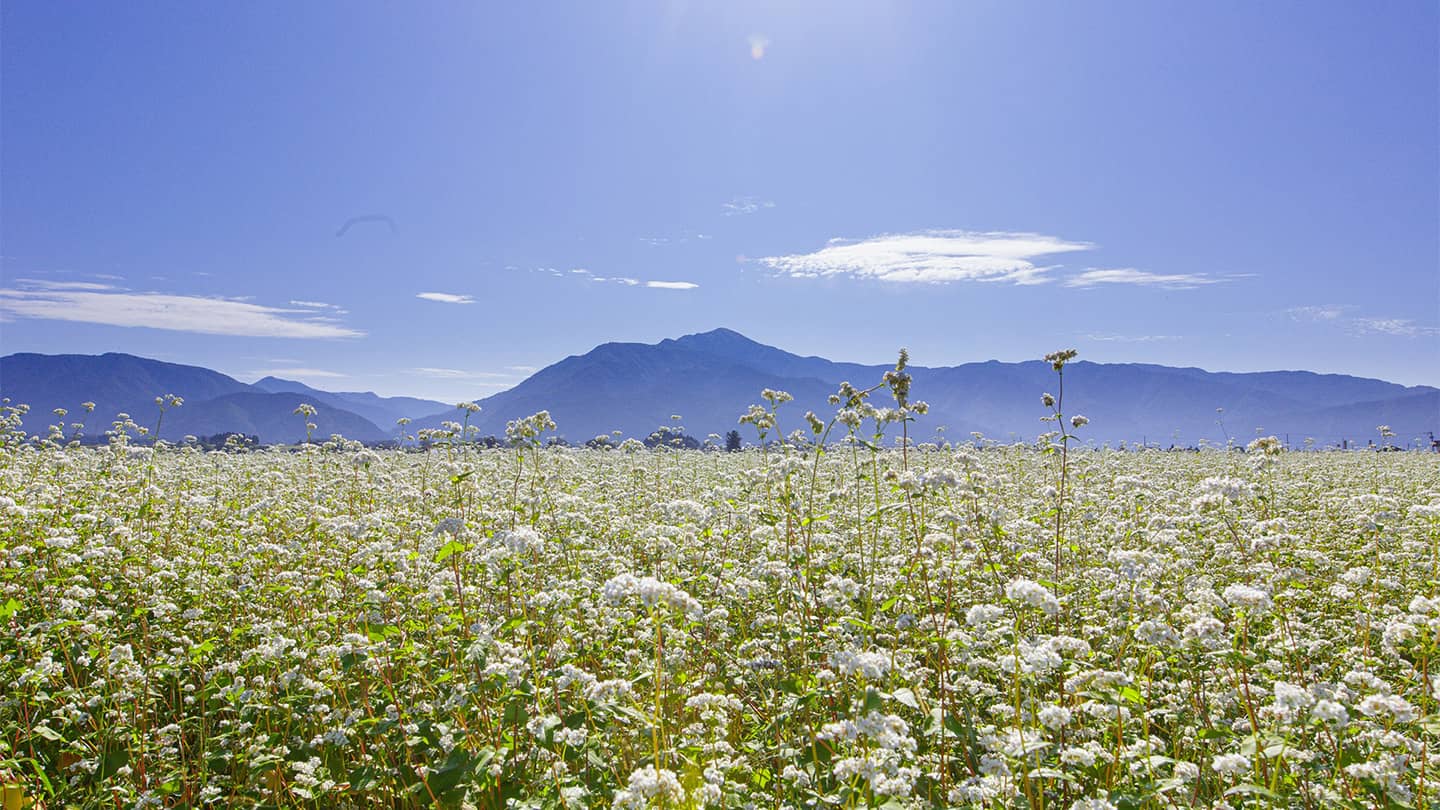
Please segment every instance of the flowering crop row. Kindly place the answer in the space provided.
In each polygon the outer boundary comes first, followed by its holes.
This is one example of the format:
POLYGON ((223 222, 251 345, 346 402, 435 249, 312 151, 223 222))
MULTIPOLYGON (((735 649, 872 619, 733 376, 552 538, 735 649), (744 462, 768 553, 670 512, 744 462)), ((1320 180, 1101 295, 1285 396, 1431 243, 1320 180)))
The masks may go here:
MULTIPOLYGON (((424 452, 370 451, 344 445, 229 453, 115 443, 99 450, 12 439, 0 448, 0 776, 43 806, 522 807, 1424 807, 1435 799, 1440 719, 1431 671, 1440 625, 1440 467, 1423 454, 1288 453, 1262 442, 1250 453, 1125 453, 1068 447, 1085 422, 1053 412, 1062 429, 1036 445, 881 448, 913 409, 902 367, 889 382, 897 407, 871 409, 864 391, 841 389, 836 421, 811 420, 814 442, 767 443, 742 453, 544 449, 536 435, 498 451, 441 443, 424 452)), ((762 432, 786 421, 781 391, 746 416, 762 432)))

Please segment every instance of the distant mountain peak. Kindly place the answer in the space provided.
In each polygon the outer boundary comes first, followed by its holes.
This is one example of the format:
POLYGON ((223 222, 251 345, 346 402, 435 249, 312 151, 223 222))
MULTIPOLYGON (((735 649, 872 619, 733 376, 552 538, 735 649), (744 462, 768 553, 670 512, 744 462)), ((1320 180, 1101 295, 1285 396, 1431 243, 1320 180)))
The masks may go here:
POLYGON ((740 345, 765 346, 735 330, 723 327, 719 327, 708 331, 688 334, 676 339, 668 339, 661 341, 661 345, 668 343, 720 345, 740 345))
POLYGON ((786 357, 794 357, 790 353, 754 340, 734 330, 722 327, 703 332, 688 334, 678 338, 661 340, 655 347, 660 348, 674 347, 737 359, 763 362, 763 358, 786 357))

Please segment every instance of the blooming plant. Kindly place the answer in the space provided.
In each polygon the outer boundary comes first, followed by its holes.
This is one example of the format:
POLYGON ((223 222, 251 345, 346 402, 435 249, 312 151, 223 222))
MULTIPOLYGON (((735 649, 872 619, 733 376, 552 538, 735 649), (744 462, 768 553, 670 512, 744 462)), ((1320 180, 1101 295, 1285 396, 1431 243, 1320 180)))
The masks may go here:
MULTIPOLYGON (((1423 807, 1435 804, 1440 725, 1434 664, 1440 627, 1440 467, 1421 453, 1289 452, 1274 438, 1257 439, 1246 452, 1118 452, 1081 445, 1085 417, 1062 412, 1062 396, 1041 398, 1058 430, 1034 444, 913 444, 908 423, 919 414, 904 357, 872 387, 840 386, 833 415, 805 414, 802 430, 784 434, 786 392, 768 391, 743 419, 758 432, 755 448, 726 453, 602 442, 593 449, 546 445, 554 421, 544 412, 512 422, 506 448, 470 442, 466 422, 404 450, 369 450, 337 438, 303 451, 130 441, 143 434, 127 416, 115 421, 107 447, 81 447, 78 423, 28 436, 22 406, 4 404, 0 429, 0 786, 40 807, 1059 807, 1423 807), (893 408, 870 402, 888 390, 893 408)), ((1050 358, 1059 374, 1073 353, 1050 358)))

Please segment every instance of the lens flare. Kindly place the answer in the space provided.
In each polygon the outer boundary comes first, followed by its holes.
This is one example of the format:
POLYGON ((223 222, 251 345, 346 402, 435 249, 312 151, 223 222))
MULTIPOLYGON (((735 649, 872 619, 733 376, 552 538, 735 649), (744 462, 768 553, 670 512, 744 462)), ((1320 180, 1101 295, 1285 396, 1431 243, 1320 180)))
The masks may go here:
POLYGON ((754 34, 749 37, 750 52, 753 59, 757 61, 763 59, 770 44, 770 40, 762 35, 754 34))

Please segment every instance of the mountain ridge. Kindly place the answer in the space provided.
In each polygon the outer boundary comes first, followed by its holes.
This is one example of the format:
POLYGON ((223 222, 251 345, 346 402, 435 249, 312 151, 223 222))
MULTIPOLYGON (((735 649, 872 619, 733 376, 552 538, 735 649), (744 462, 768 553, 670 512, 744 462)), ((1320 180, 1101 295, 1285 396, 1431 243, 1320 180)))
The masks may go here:
MULTIPOLYGON (((697 437, 729 431, 764 388, 783 389, 796 398, 781 409, 781 434, 802 426, 807 409, 827 420, 834 410, 827 400, 843 380, 862 388, 877 383, 890 365, 854 363, 794 354, 722 327, 653 343, 607 342, 544 367, 514 387, 477 400, 483 409, 469 421, 483 435, 504 436, 506 422, 548 409, 559 426, 557 433, 575 443, 613 432, 640 438, 661 426, 682 427, 697 437)), ((1403 385, 1375 379, 1302 370, 1232 372, 1146 363, 1100 363, 1078 359, 1066 367, 1064 411, 1091 418, 1080 439, 1186 445, 1248 441, 1256 431, 1314 437, 1321 444, 1375 439, 1378 424, 1390 424, 1401 441, 1440 428, 1440 387, 1403 385)), ((165 415, 164 438, 234 431, 259 434, 265 443, 303 438, 303 421, 292 413, 301 397, 320 410, 315 436, 323 438, 334 432, 370 442, 395 436, 394 419, 411 417, 410 432, 461 420, 457 411, 438 401, 412 397, 381 397, 371 392, 332 392, 273 376, 247 384, 213 370, 110 352, 100 355, 16 354, 0 357, 0 395, 34 406, 26 425, 33 434, 51 408, 66 407, 75 422, 81 401, 97 402, 93 437, 122 409, 142 424, 157 414, 153 397, 170 392, 186 398, 186 405, 165 415)), ((950 366, 911 365, 913 399, 928 401, 931 412, 912 425, 911 437, 965 439, 973 432, 1003 440, 1029 440, 1046 428, 1040 393, 1056 390, 1057 377, 1046 362, 985 360, 950 366)), ((871 400, 879 407, 890 401, 882 389, 871 400)))
MULTIPOLYGON (((800 356, 752 340, 733 330, 722 328, 649 343, 608 342, 548 366, 513 388, 478 400, 483 410, 469 422, 484 434, 502 435, 506 421, 549 409, 564 437, 576 442, 617 429, 624 435, 642 436, 669 422, 668 415, 677 412, 694 435, 728 431, 764 387, 782 388, 795 396, 795 403, 782 409, 782 432, 798 427, 806 409, 827 417, 833 410, 826 398, 843 379, 861 387, 878 382, 888 365, 839 362, 816 356, 800 356), (681 395, 692 385, 696 366, 708 359, 710 377, 731 378, 729 386, 710 379, 702 397, 681 395), (662 377, 677 394, 660 404, 648 402, 662 377), (602 383, 628 380, 624 393, 596 387, 602 383)), ((1359 412, 1341 417, 1336 408, 1402 400, 1400 411, 1389 410, 1397 431, 1440 429, 1440 389, 1344 375, 1306 371, 1226 372, 1142 363, 1102 363, 1080 360, 1067 367, 1067 414, 1087 413, 1093 428, 1081 434, 1094 440, 1175 443, 1248 441, 1256 427, 1284 433, 1286 424, 1300 420, 1324 442, 1373 437, 1378 422, 1362 426, 1359 412)), ((977 432, 996 438, 1030 439, 1045 428, 1039 394, 1056 388, 1053 369, 1042 360, 1011 362, 988 360, 949 366, 910 366, 914 398, 929 402, 932 412, 916 424, 922 433, 945 424, 950 437, 977 432)), ((454 411, 417 420, 417 426, 434 426, 454 416, 454 411)))

